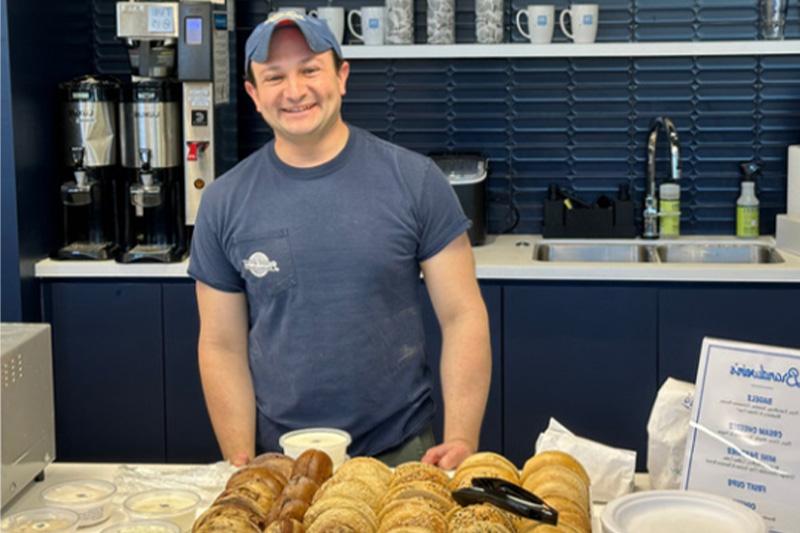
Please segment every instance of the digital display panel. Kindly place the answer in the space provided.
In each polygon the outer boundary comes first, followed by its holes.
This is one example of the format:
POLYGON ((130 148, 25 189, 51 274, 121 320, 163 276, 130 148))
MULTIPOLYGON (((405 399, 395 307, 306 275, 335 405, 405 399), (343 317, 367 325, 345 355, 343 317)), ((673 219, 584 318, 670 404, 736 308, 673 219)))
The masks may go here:
POLYGON ((203 31, 203 22, 202 18, 196 17, 187 17, 185 20, 185 40, 187 45, 202 45, 203 36, 202 38, 203 31))
POLYGON ((148 32, 153 33, 173 33, 175 30, 173 26, 174 10, 172 6, 160 6, 148 6, 148 32))

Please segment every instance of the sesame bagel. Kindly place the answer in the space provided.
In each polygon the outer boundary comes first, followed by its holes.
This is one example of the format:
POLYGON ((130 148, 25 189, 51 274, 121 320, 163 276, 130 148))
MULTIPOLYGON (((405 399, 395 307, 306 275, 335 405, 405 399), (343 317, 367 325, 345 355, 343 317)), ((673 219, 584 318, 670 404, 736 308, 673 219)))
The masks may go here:
POLYGON ((390 484, 390 489, 409 481, 432 481, 446 487, 449 479, 446 473, 438 467, 416 461, 404 463, 396 467, 390 484))

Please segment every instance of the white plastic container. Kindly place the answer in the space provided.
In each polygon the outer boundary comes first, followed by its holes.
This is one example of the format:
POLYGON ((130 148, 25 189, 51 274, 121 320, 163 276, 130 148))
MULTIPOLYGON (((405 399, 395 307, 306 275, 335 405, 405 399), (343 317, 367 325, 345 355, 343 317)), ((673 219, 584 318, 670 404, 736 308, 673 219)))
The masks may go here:
POLYGON ((102 530, 101 533, 181 533, 181 529, 173 523, 161 520, 136 520, 110 526, 102 530))
POLYGON ((5 533, 31 533, 72 532, 77 530, 79 519, 78 514, 70 510, 57 508, 38 508, 17 513, 3 518, 0 524, 0 529, 5 533))
POLYGON ((104 480, 92 479, 81 479, 68 481, 56 484, 43 491, 41 497, 44 503, 48 506, 71 510, 78 514, 79 518, 78 527, 85 527, 100 523, 108 519, 112 512, 113 508, 112 498, 116 492, 116 486, 112 483, 104 480))
POLYGON ((616 499, 607 505, 601 517, 602 533, 667 533, 690 532, 715 533, 766 533, 767 529, 761 517, 750 509, 730 499, 698 491, 662 490, 633 493, 616 499))
POLYGON ((285 433, 280 437, 279 444, 283 448, 284 454, 292 458, 296 458, 306 450, 311 449, 321 450, 329 455, 335 468, 344 462, 347 456, 347 448, 352 440, 350 434, 342 430, 331 428, 308 428, 285 433))
POLYGON ((172 489, 158 489, 145 491, 129 496, 123 503, 125 510, 132 519, 145 520, 161 520, 168 521, 176 525, 183 531, 189 530, 192 526, 200 499, 199 495, 193 491, 172 489))

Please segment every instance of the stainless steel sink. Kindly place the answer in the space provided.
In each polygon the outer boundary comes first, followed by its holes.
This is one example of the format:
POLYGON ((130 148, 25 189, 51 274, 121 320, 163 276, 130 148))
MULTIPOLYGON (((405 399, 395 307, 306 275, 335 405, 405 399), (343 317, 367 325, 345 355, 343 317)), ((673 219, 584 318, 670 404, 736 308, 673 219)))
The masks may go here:
POLYGON ((542 261, 597 262, 623 262, 628 263, 635 262, 654 262, 658 261, 653 247, 639 244, 615 243, 549 243, 536 245, 535 259, 542 261))
POLYGON ((783 263, 783 259, 773 246, 757 243, 670 243, 657 246, 659 258, 663 263, 727 263, 740 264, 783 263))

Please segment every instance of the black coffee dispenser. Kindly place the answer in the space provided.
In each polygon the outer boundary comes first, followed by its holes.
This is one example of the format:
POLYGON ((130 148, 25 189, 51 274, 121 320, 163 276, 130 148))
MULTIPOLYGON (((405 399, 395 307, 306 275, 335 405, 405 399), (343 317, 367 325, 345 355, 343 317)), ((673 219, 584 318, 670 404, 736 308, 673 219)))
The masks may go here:
POLYGON ((117 159, 118 146, 117 107, 119 101, 120 83, 111 77, 83 76, 59 85, 64 112, 64 131, 65 163, 71 170, 70 179, 61 185, 61 203, 63 211, 63 232, 62 245, 54 255, 55 259, 78 259, 101 260, 113 258, 119 249, 120 233, 117 214, 123 181, 117 159))
POLYGON ((181 88, 179 83, 168 79, 150 79, 134 82, 124 89, 121 114, 122 130, 122 161, 127 177, 127 183, 124 222, 125 248, 119 260, 126 263, 141 262, 174 262, 182 260, 186 251, 186 240, 184 222, 183 176, 181 162, 181 114, 180 110, 181 88))

